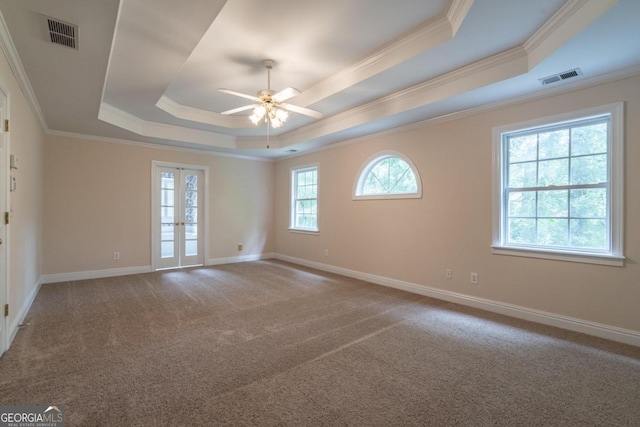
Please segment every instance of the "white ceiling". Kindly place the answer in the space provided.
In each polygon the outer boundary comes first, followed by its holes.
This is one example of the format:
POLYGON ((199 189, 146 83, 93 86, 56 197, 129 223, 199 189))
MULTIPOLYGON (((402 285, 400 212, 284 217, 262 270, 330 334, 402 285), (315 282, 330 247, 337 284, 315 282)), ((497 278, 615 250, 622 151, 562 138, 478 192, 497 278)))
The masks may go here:
POLYGON ((47 130, 106 138, 122 139, 260 157, 275 158, 332 144, 344 140, 493 103, 588 82, 614 72, 637 73, 640 68, 640 1, 636 0, 322 0, 0 0, 4 26, 0 21, 0 42, 47 130), (282 128, 270 131, 270 149, 266 149, 266 126, 255 127, 244 113, 227 117, 218 113, 250 102, 218 91, 220 87, 253 95, 268 85, 263 60, 267 58, 277 61, 271 75, 271 88, 277 91, 293 85, 303 92, 288 102, 323 112, 320 120, 293 113, 282 128), (49 16, 78 26, 79 49, 50 44, 43 16, 49 16), (539 78, 580 67, 582 76, 544 87, 539 78))

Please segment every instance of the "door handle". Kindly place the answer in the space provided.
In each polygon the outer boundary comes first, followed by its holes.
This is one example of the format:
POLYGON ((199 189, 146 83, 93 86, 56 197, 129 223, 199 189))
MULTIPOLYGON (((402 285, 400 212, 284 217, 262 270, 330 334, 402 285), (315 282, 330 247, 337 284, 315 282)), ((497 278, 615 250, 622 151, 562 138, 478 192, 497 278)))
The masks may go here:
POLYGON ((0 246, 3 242, 3 241, 0 237, 0 246))

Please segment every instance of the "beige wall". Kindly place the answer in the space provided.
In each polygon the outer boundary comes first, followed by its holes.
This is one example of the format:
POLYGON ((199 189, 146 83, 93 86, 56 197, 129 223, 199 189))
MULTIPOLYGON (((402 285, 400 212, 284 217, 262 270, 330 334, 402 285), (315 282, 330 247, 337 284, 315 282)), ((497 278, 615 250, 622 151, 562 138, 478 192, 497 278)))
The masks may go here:
POLYGON ((10 237, 9 244, 9 265, 8 302, 10 306, 10 313, 7 326, 10 334, 15 334, 20 317, 25 313, 38 286, 40 278, 42 239, 42 231, 43 161, 44 157, 43 150, 44 134, 19 87, 4 55, 0 55, 0 80, 9 94, 10 134, 9 132, 10 152, 19 158, 19 169, 10 171, 16 178, 17 190, 10 193, 9 199, 12 212, 9 228, 10 237))
POLYGON ((274 251, 272 234, 274 187, 274 163, 116 143, 47 135, 45 149, 44 251, 43 274, 57 274, 130 267, 146 267, 151 265, 151 165, 153 160, 209 166, 209 259, 214 259, 268 253, 274 251), (117 250, 122 254, 120 260, 114 262, 112 254, 117 250), (237 243, 245 244, 242 253, 237 250, 237 243))
POLYGON ((521 306, 623 328, 640 331, 640 203, 640 76, 590 88, 399 133, 374 136, 366 140, 278 162, 276 166, 275 247, 277 253, 352 270, 521 306), (610 103, 626 100, 625 229, 626 264, 623 268, 509 256, 492 255, 490 246, 492 242, 492 131, 493 127, 610 103), (381 150, 397 150, 409 157, 416 165, 422 177, 423 198, 407 200, 352 201, 352 189, 358 170, 369 157, 381 150), (290 168, 312 163, 319 164, 320 232, 318 236, 288 232, 290 168), (479 272, 480 284, 476 286, 469 284, 469 272, 479 272), (453 280, 444 279, 445 269, 453 269, 453 280), (329 249, 329 257, 324 256, 324 249, 329 249))

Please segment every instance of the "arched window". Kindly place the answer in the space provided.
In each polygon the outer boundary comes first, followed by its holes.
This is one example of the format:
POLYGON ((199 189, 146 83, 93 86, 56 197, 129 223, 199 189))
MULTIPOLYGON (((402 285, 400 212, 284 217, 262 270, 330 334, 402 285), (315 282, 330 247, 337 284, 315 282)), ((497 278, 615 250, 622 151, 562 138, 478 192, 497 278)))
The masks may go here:
POLYGON ((421 181, 416 167, 408 158, 400 153, 392 151, 386 151, 377 154, 370 158, 361 169, 355 184, 353 199, 385 199, 418 198, 422 197, 421 181))

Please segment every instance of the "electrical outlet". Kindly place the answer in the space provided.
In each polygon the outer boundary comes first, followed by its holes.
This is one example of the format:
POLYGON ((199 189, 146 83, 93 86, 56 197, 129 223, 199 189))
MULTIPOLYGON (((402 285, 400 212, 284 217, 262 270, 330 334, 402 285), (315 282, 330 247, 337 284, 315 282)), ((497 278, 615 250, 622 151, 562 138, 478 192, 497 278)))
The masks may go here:
POLYGON ((452 279, 452 270, 450 269, 446 269, 445 272, 445 277, 448 279, 452 279))
POLYGON ((327 257, 329 256, 329 251, 330 250, 326 249, 324 251, 324 256, 327 257))
POLYGON ((113 260, 119 260, 120 258, 120 252, 113 252, 113 260))
POLYGON ((479 277, 478 273, 472 272, 470 275, 470 280, 471 284, 478 284, 479 281, 479 277))
POLYGON ((243 249, 243 244, 241 243, 240 242, 237 246, 237 250, 240 251, 244 250, 243 249))

